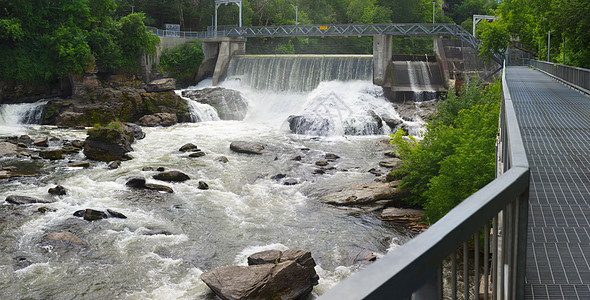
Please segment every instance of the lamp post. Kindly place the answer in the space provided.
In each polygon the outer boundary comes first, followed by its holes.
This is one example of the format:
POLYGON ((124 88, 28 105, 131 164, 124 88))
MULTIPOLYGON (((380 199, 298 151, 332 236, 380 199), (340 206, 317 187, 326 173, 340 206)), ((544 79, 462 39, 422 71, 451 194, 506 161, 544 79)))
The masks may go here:
POLYGON ((433 5, 432 22, 434 25, 435 21, 435 3, 433 0, 432 5, 433 5))
POLYGON ((549 30, 548 35, 548 47, 547 62, 550 62, 550 44, 551 34, 551 30, 549 30))

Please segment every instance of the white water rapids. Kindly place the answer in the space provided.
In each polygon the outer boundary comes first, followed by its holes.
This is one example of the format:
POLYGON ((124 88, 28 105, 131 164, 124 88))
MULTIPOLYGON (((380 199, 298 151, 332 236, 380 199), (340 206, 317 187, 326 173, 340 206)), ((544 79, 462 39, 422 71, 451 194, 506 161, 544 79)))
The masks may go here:
MULTIPOLYGON (((319 201, 320 196, 355 183, 372 182, 376 177, 367 171, 378 166, 389 146, 383 142, 385 135, 345 136, 342 128, 325 137, 291 134, 286 121, 289 116, 305 112, 319 95, 336 95, 341 109, 352 115, 368 107, 377 113, 399 118, 391 105, 378 92, 379 88, 366 81, 339 81, 323 82, 310 92, 285 92, 257 90, 229 79, 222 86, 239 90, 250 103, 245 121, 219 121, 214 109, 203 104, 191 103, 196 123, 187 123, 165 128, 143 128, 147 137, 133 144, 132 160, 123 162, 120 168, 111 171, 104 163, 92 162, 90 168, 70 168, 67 163, 86 160, 82 152, 57 162, 0 157, 0 167, 16 166, 20 169, 33 169, 44 175, 0 181, 0 200, 14 194, 51 199, 46 190, 59 184, 67 188, 67 195, 53 198, 57 202, 16 207, 3 202, 0 223, 0 298, 60 299, 99 298, 156 299, 214 299, 214 295, 199 277, 202 272, 226 265, 243 264, 249 254, 268 249, 302 249, 311 251, 320 279, 312 294, 319 295, 357 270, 359 266, 351 265, 349 249, 357 247, 384 254, 410 238, 379 219, 378 214, 328 205, 319 201), (43 236, 52 231, 70 231, 84 240, 87 245, 84 249, 65 251, 42 245, 43 236), (103 210, 110 209, 126 214, 127 219, 107 219, 88 223, 72 216, 75 211, 88 208, 103 210), (162 167, 187 173, 192 179, 182 183, 164 183, 150 178, 156 171, 141 171, 145 167, 162 167), (134 190, 124 186, 130 177, 145 177, 148 183, 166 184, 174 189, 173 195, 134 190), (268 151, 259 157, 230 151, 229 144, 235 140, 265 142, 268 151), (327 153, 334 153, 342 157, 332 165, 337 169, 324 175, 313 174, 315 163, 327 153), (190 158, 177 150, 186 143, 194 143, 207 154, 204 158, 190 158), (285 174, 301 183, 287 187, 270 177, 277 174, 285 174), (198 181, 208 182, 210 190, 198 190, 198 181), (216 159, 225 155, 230 162, 224 164, 216 159), (36 212, 42 206, 49 208, 47 213, 36 212), (291 160, 301 155, 302 161, 291 160)), ((86 131, 40 126, 26 126, 5 122, 0 129, 0 136, 27 134, 32 137, 49 136, 67 140, 85 140, 86 131)), ((211 81, 205 81, 195 88, 206 88, 211 81)), ((420 130, 420 122, 407 125, 420 130)), ((3 112, 2 117, 6 120, 9 114, 3 112)), ((331 117, 342 118, 342 114, 331 117)))

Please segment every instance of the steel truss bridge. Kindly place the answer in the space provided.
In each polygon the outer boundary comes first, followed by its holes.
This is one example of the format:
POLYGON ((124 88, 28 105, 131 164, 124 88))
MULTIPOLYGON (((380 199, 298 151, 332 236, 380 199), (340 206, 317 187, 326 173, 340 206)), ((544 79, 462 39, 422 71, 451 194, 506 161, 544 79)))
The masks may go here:
MULTIPOLYGON (((430 23, 396 24, 346 24, 324 25, 298 25, 276 26, 250 27, 237 27, 214 31, 191 32, 189 31, 169 31, 152 28, 147 29, 152 30, 153 34, 160 36, 173 36, 183 38, 197 38, 201 39, 227 37, 295 37, 318 36, 357 36, 380 35, 405 36, 452 36, 460 39, 474 49, 479 49, 481 42, 459 25, 451 23, 430 23)), ((502 59, 501 55, 496 55, 493 59, 500 63, 502 59)))

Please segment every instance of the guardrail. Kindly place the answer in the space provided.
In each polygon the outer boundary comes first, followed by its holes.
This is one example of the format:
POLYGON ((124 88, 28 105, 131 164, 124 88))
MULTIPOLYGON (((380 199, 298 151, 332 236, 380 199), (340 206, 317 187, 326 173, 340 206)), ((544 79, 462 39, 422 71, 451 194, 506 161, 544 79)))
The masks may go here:
POLYGON ((553 63, 530 59, 530 66, 542 71, 562 81, 587 94, 590 94, 590 70, 582 68, 574 67, 561 64, 553 63))
POLYGON ((325 300, 358 299, 438 299, 447 298, 456 299, 459 290, 464 299, 478 299, 483 291, 483 299, 523 299, 526 256, 526 241, 528 214, 529 166, 511 98, 506 82, 506 71, 502 77, 502 101, 497 148, 497 178, 468 198, 424 232, 363 270, 346 279, 320 297, 325 300), (462 257, 462 270, 457 271, 457 254, 462 257), (480 292, 480 281, 483 281, 484 290, 480 292))

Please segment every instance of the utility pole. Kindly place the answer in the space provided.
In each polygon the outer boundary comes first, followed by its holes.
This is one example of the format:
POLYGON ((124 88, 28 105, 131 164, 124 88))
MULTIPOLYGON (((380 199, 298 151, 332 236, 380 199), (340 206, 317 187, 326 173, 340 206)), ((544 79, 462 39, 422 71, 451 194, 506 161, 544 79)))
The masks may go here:
POLYGON ((295 19, 296 23, 295 25, 298 25, 298 8, 299 7, 295 6, 296 14, 296 21, 295 19))
POLYGON ((132 10, 132 13, 134 13, 134 6, 131 6, 132 10))
POLYGON ((548 35, 548 47, 547 62, 550 62, 550 44, 551 34, 551 30, 549 30, 548 35))

